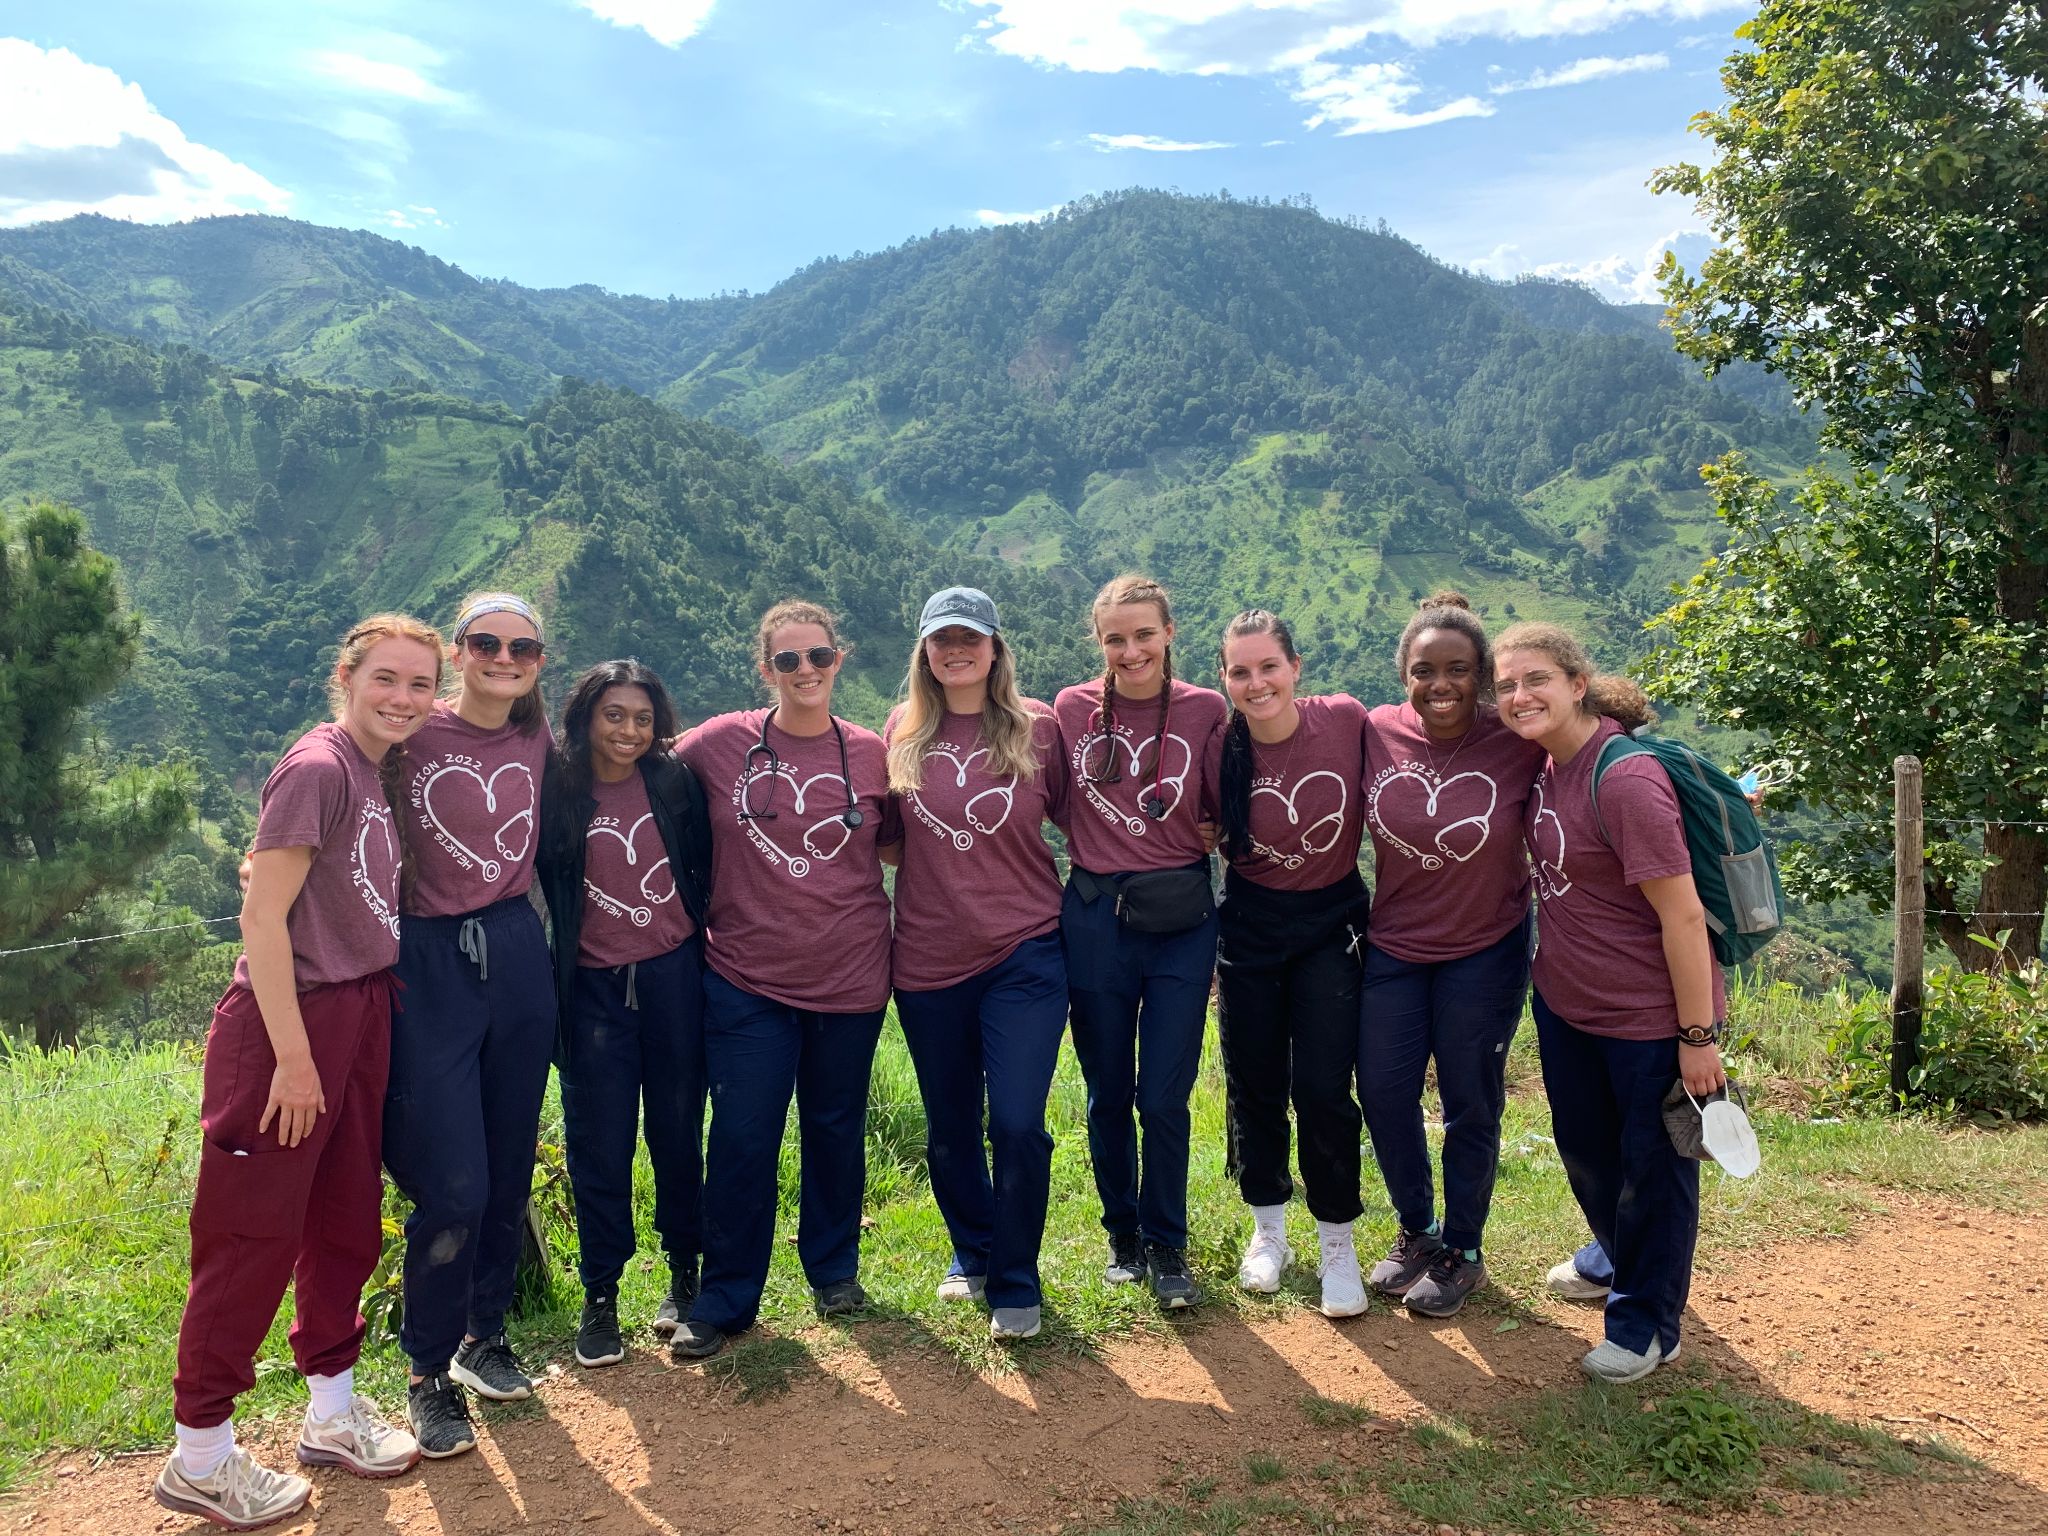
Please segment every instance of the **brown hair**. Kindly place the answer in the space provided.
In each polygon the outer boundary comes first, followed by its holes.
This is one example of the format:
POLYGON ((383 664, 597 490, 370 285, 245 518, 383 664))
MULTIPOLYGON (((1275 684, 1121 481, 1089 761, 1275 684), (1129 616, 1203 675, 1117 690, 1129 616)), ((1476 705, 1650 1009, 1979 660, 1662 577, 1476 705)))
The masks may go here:
MULTIPOLYGON (((1227 862, 1249 857, 1253 850, 1250 826, 1250 798, 1254 764, 1249 722, 1230 699, 1228 721, 1223 744, 1219 784, 1221 807, 1221 847, 1227 862)), ((1273 635, 1288 662, 1300 660, 1289 624, 1273 613, 1259 608, 1241 612, 1225 626, 1219 648, 1219 669, 1227 671, 1227 646, 1232 639, 1261 634, 1273 635)))
POLYGON ((800 599, 783 599, 766 610, 759 621, 756 644, 757 664, 764 667, 770 664, 772 637, 779 628, 796 624, 812 624, 824 629, 829 644, 840 649, 836 620, 829 610, 811 601, 800 599))
MULTIPOLYGON (((370 616, 353 626, 343 637, 334 667, 327 681, 328 699, 335 718, 340 720, 347 704, 350 678, 376 644, 387 639, 405 639, 427 646, 435 660, 435 690, 439 690, 445 670, 446 645, 438 629, 411 615, 389 612, 370 616)), ((402 742, 386 752, 378 765, 379 778, 396 827, 400 831, 401 893, 411 892, 414 868, 410 839, 405 834, 407 819, 402 810, 403 783, 409 762, 406 746, 402 742)))
POLYGON ((1463 634, 1475 646, 1478 695, 1484 701, 1493 696, 1492 653, 1484 625, 1474 613, 1466 596, 1454 590, 1442 590, 1423 599, 1401 634, 1395 657, 1397 679, 1403 691, 1408 688, 1407 671, 1413 641, 1424 631, 1437 629, 1463 634))
POLYGON ((1654 723, 1658 717, 1641 688, 1627 677, 1600 672, 1581 643, 1563 627, 1539 621, 1513 624, 1493 643, 1496 655, 1519 649, 1535 650, 1549 657, 1567 676, 1584 680, 1587 688, 1580 706, 1583 714, 1612 717, 1628 731, 1654 723))
MULTIPOLYGON (((1099 642, 1101 616, 1105 609, 1127 604, 1150 603, 1158 609, 1163 627, 1173 623, 1168 591, 1155 580, 1141 574, 1126 573, 1111 580, 1098 591, 1091 606, 1091 625, 1099 642)), ((1113 668, 1104 666, 1099 709, 1102 728, 1106 731, 1114 724, 1115 696, 1115 676, 1113 668)), ((1169 641, 1162 662, 1163 680, 1161 698, 1162 711, 1166 708, 1173 680, 1172 648, 1169 641)))
MULTIPOLYGON (((512 702, 508 715, 508 722, 519 727, 523 735, 547 724, 538 670, 536 670, 531 688, 512 702)), ((467 595, 457 609, 457 626, 461 625, 463 617, 471 607, 490 599, 517 596, 493 591, 479 591, 467 595)), ((446 649, 452 667, 455 645, 452 640, 446 649)), ((534 626, 537 639, 542 635, 537 622, 534 626)), ((455 694, 461 691, 458 677, 455 681, 455 694)), ((508 608, 500 611, 523 617, 508 608)))

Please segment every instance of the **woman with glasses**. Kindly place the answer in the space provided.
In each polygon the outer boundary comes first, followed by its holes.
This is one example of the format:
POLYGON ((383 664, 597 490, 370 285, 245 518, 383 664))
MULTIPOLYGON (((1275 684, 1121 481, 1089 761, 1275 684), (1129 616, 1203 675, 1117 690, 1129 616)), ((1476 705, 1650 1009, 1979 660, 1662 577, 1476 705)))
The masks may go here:
POLYGON ((932 1190, 952 1241, 953 1260, 937 1291, 941 1300, 986 1300, 992 1311, 991 1336, 1000 1343, 1038 1334, 1042 1307, 1038 1260, 1048 1202, 1053 1142, 1045 1127, 1045 1109, 1067 1011, 1067 982, 1059 932, 1060 883, 1042 823, 1063 816, 1065 787, 1056 726, 1046 705, 1022 696, 994 602, 977 589, 955 587, 936 594, 924 605, 900 704, 885 726, 890 784, 903 814, 904 840, 895 890, 894 976, 898 1016, 915 1066, 928 1126, 927 1157, 932 1190))
POLYGON ((455 688, 412 739, 398 808, 414 867, 404 906, 382 1156, 393 1181, 415 1206, 406 1219, 401 1344, 411 1361, 408 1417, 425 1457, 449 1457, 475 1447, 463 1385, 499 1402, 528 1398, 534 1386, 506 1341, 504 1320, 512 1295, 557 1016, 543 924, 529 899, 542 786, 553 745, 538 688, 544 653, 541 615, 518 595, 486 591, 463 603, 451 634, 455 688))
POLYGON ((1213 822, 1225 704, 1220 694, 1173 678, 1173 627, 1167 591, 1149 578, 1127 574, 1102 587, 1092 606, 1093 629, 1105 662, 1101 680, 1064 689, 1054 703, 1069 782, 1066 821, 1073 864, 1062 905, 1073 1038, 1087 1087, 1090 1154, 1110 1251, 1104 1277, 1112 1284, 1148 1280, 1158 1304, 1177 1310, 1201 1300, 1186 1263, 1190 1096, 1198 1070, 1218 933, 1203 822, 1213 822))
POLYGON ((702 1286, 670 1349, 678 1358, 706 1358, 754 1323, 770 1266, 775 1226, 779 1150, 792 1092, 797 1102, 801 1164, 798 1252, 820 1316, 847 1315, 867 1304, 857 1277, 865 1168, 865 1111, 871 1067, 891 987, 891 922, 880 857, 902 838, 890 803, 884 745, 876 734, 831 714, 832 691, 843 657, 832 614, 808 601, 784 601, 767 610, 757 630, 758 666, 772 697, 768 708, 720 715, 689 731, 674 749, 702 782, 710 804, 713 886, 706 923, 704 1036, 712 1118, 705 1158, 702 1286))

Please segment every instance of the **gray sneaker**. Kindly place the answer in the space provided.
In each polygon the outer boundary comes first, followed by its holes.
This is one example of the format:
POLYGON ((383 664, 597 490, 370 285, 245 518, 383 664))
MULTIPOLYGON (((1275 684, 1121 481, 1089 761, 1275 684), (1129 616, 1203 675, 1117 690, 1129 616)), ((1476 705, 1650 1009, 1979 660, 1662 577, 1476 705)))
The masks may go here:
POLYGON ((1146 1268, 1142 1244, 1135 1234, 1116 1234, 1110 1238, 1110 1257, 1104 1272, 1106 1281, 1111 1284, 1130 1284, 1145 1279, 1146 1268))
POLYGON ((1443 1248, 1441 1238, 1435 1234, 1412 1232, 1403 1227, 1385 1258, 1377 1263, 1368 1276, 1369 1285, 1386 1295, 1401 1296, 1423 1276, 1443 1248))
POLYGON ((694 1275, 684 1276, 672 1271, 671 1282, 666 1295, 660 1304, 651 1326, 657 1336, 666 1339, 674 1335, 689 1312, 698 1292, 698 1282, 694 1275))
POLYGON ((1409 1311, 1435 1317, 1450 1317, 1458 1312, 1472 1292, 1487 1283, 1488 1275, 1482 1260, 1466 1258, 1463 1251, 1440 1246, 1437 1254, 1422 1277, 1402 1294, 1403 1304, 1409 1311))
POLYGON ((936 1287, 936 1299, 943 1301, 979 1301, 983 1299, 986 1287, 986 1275, 953 1272, 947 1274, 936 1287))
POLYGON ((1036 1305, 1019 1307, 997 1307, 992 1310, 990 1336, 993 1342, 1009 1342, 1037 1337, 1041 1327, 1041 1308, 1036 1305))
POLYGON ((431 1459, 447 1458, 475 1449, 476 1435, 464 1395, 446 1374, 434 1374, 408 1386, 406 1418, 422 1455, 431 1459))
POLYGON ((153 1496, 162 1507, 184 1514, 195 1515, 232 1530, 252 1530, 286 1519, 304 1507, 311 1496, 311 1483, 303 1476, 275 1472, 258 1462, 246 1448, 237 1446, 209 1477, 200 1480, 186 1475, 175 1452, 168 1458, 155 1483, 153 1496))
POLYGON ((1161 1306, 1170 1310, 1185 1309, 1199 1304, 1204 1297, 1189 1271, 1184 1253, 1162 1244, 1148 1242, 1145 1246, 1145 1260, 1155 1301, 1161 1306))
POLYGON ((534 1385, 510 1347, 506 1336, 502 1331, 490 1337, 465 1341, 449 1365, 447 1375, 493 1401, 520 1401, 531 1397, 534 1385))

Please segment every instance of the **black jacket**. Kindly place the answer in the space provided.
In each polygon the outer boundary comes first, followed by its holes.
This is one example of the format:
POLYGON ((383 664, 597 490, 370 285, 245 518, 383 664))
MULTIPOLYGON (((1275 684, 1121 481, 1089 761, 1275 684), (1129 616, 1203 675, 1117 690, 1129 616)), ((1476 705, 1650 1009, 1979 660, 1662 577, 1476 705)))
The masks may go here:
MULTIPOLYGON (((547 776, 543 790, 536 876, 549 910, 558 1002, 558 1052, 566 1059, 569 1012, 573 997, 585 896, 585 840, 597 807, 594 797, 586 793, 571 799, 564 775, 558 771, 547 776)), ((677 894, 700 932, 706 922, 711 887, 711 837, 706 800, 696 775, 668 751, 645 755, 637 765, 647 787, 650 811, 675 878, 677 894)))

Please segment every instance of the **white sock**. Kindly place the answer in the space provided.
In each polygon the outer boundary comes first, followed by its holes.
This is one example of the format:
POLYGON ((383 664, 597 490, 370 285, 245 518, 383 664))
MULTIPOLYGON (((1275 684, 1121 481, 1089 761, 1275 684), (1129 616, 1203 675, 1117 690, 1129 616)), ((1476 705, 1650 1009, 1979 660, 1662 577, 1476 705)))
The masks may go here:
POLYGON ((314 1374, 306 1378, 311 1398, 312 1415, 316 1420, 325 1421, 347 1411, 353 1399, 353 1367, 335 1375, 329 1376, 314 1374))
POLYGON ((1334 1248, 1340 1251, 1352 1249, 1354 1241, 1352 1224, 1348 1222, 1331 1222, 1318 1220, 1317 1225, 1320 1244, 1327 1248, 1334 1248))
POLYGON ((195 1481, 204 1481, 212 1476, 233 1452, 235 1445, 234 1422, 230 1419, 216 1426, 200 1429, 191 1428, 182 1424, 176 1424, 177 1459, 184 1474, 195 1481))
POLYGON ((1285 1203, 1268 1205, 1256 1205, 1251 1208, 1255 1221, 1255 1234, 1268 1235, 1285 1242, 1285 1203))

